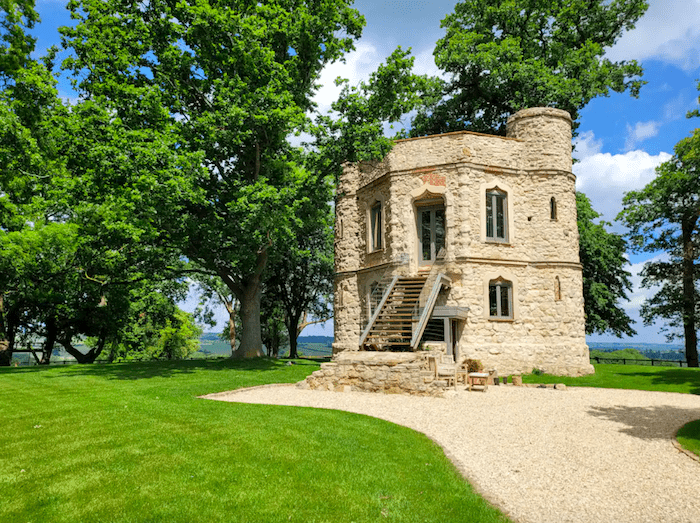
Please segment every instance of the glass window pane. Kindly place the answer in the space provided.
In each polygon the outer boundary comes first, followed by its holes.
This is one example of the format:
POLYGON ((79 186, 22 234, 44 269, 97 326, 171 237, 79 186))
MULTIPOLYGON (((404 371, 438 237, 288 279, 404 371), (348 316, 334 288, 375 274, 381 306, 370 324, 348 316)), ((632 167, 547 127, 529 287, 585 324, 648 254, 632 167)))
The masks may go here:
POLYGON ((493 198, 491 194, 487 192, 486 197, 486 236, 490 238, 494 237, 493 220, 493 213, 492 202, 493 198))
POLYGON ((381 204, 378 204, 371 208, 371 220, 372 250, 381 249, 382 245, 382 237, 381 208, 381 204))
POLYGON ((437 256, 441 249, 445 248, 445 238, 446 234, 445 225, 445 209, 436 209, 435 212, 435 255, 437 256))
POLYGON ((431 221, 430 217, 431 213, 430 210, 423 210, 421 213, 421 242, 422 260, 431 260, 431 221))
POLYGON ((497 316, 497 289, 496 285, 489 285, 489 296, 490 316, 497 316))
POLYGON ((509 298, 510 290, 510 286, 502 285, 500 287, 501 311, 501 317, 510 317, 510 302, 509 298))
POLYGON ((505 239, 505 229, 504 198, 500 196, 495 198, 496 202, 496 237, 499 238, 505 239))

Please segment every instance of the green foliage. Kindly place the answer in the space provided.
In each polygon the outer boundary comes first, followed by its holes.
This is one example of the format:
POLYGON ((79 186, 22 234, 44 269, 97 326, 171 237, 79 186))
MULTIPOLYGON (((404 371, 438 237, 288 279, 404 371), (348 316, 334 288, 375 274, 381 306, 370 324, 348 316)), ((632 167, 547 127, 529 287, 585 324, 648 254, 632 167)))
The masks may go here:
POLYGON ((268 340, 266 347, 275 346, 273 352, 276 356, 280 347, 289 343, 291 359, 297 357, 297 339, 305 327, 313 323, 324 321, 332 316, 334 265, 334 210, 330 204, 332 200, 332 187, 327 177, 320 177, 307 184, 296 220, 291 229, 291 234, 278 251, 278 255, 271 258, 264 283, 263 298, 263 334, 268 340), (286 330, 286 336, 280 336, 278 321, 286 330))
POLYGON ((635 61, 613 62, 603 57, 607 47, 611 47, 624 31, 632 28, 648 7, 646 0, 545 0, 513 1, 469 0, 456 3, 455 10, 441 22, 447 35, 436 43, 435 64, 447 75, 442 91, 445 96, 435 98, 421 109, 414 120, 410 135, 415 136, 461 130, 504 134, 507 117, 521 109, 538 106, 549 106, 567 110, 572 116, 576 128, 580 110, 593 98, 627 90, 636 97, 641 86, 642 68, 635 61))
POLYGON ((598 350, 594 350, 590 351, 590 357, 592 358, 597 357, 605 359, 627 359, 648 360, 648 358, 635 349, 629 348, 608 352, 598 350))
POLYGON ((630 325, 634 322, 619 304, 620 300, 627 300, 627 292, 631 290, 630 273, 624 269, 629 262, 624 256, 627 245, 623 237, 607 231, 605 226, 611 226, 608 222, 597 220, 600 216, 592 207, 590 201, 583 193, 576 192, 577 220, 579 235, 579 253, 582 266, 583 281, 584 308, 586 316, 586 334, 611 332, 620 338, 623 334, 630 336, 636 334, 630 325))
MULTIPOLYGON (((187 180, 187 190, 168 190, 158 204, 154 227, 166 245, 177 250, 207 274, 220 278, 241 304, 242 339, 236 355, 253 356, 261 353, 260 322, 260 298, 263 273, 269 257, 285 245, 304 199, 303 190, 311 175, 301 167, 301 153, 288 145, 287 136, 306 130, 321 69, 353 48, 353 40, 359 36, 365 20, 345 0, 238 2, 233 10, 228 3, 211 3, 74 0, 68 4, 78 25, 62 29, 65 44, 73 53, 63 64, 75 74, 76 85, 85 96, 107 106, 114 120, 131 129, 149 133, 155 147, 165 146, 175 158, 198 155, 197 169, 181 167, 179 179, 187 180)), ((162 186, 157 176, 144 175, 140 195, 162 186)), ((121 180, 106 178, 105 193, 117 190, 121 180)), ((152 216, 138 207, 128 210, 147 221, 152 216)), ((126 159, 126 167, 138 157, 126 159)))
POLYGON ((645 324, 652 324, 657 317, 665 320, 667 336, 669 340, 682 335, 685 341, 686 356, 689 366, 698 367, 697 330, 700 323, 700 291, 697 286, 700 279, 700 248, 700 143, 700 130, 696 129, 691 136, 679 142, 675 147, 674 157, 656 168, 657 177, 641 190, 628 192, 623 199, 623 209, 618 217, 630 230, 628 236, 633 250, 655 253, 664 252, 666 258, 647 262, 642 271, 642 288, 659 288, 651 299, 646 300, 641 309, 641 314, 645 324))
MULTIPOLYGON (((336 83, 344 86, 338 99, 331 105, 336 114, 317 116, 316 125, 310 129, 314 138, 314 149, 309 155, 309 163, 318 172, 333 173, 338 176, 345 162, 371 161, 383 158, 391 149, 393 141, 385 136, 386 127, 401 121, 404 115, 441 96, 441 80, 423 75, 416 75, 411 72, 414 60, 407 51, 398 47, 370 77, 368 82, 361 82, 356 86, 351 86, 347 80, 337 79, 336 83)), ((396 137, 404 137, 404 132, 399 132, 396 137)))
POLYGON ((30 59, 30 54, 34 51, 36 39, 25 32, 25 28, 32 29, 35 23, 40 21, 38 14, 35 10, 35 0, 1 0, 0 5, 0 46, 0 74, 13 74, 26 67, 30 59))
POLYGON ((386 521, 415 523, 439 519, 445 522, 477 521, 487 523, 509 521, 474 492, 437 445, 423 435, 384 420, 338 411, 218 402, 198 399, 201 394, 274 383, 295 383, 319 368, 317 364, 297 360, 291 367, 274 360, 262 359, 244 363, 227 360, 176 361, 0 370, 3 392, 11 400, 3 403, 3 431, 12 435, 11 443, 0 446, 0 481, 3 485, 0 521, 43 521, 57 523, 82 521, 225 522, 348 522, 386 521))

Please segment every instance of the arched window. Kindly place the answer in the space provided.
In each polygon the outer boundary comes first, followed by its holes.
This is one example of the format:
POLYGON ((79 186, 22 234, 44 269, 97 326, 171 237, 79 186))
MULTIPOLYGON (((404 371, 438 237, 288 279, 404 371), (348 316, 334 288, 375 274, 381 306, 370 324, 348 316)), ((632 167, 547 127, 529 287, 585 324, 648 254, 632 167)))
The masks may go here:
POLYGON ((507 193, 497 188, 486 190, 486 237, 491 240, 508 242, 507 193))
POLYGON ((502 278, 489 281, 489 316, 492 318, 513 318, 513 310, 512 283, 502 278))
POLYGON ((555 197, 551 197, 550 202, 550 219, 553 220, 557 220, 557 204, 556 199, 555 197))

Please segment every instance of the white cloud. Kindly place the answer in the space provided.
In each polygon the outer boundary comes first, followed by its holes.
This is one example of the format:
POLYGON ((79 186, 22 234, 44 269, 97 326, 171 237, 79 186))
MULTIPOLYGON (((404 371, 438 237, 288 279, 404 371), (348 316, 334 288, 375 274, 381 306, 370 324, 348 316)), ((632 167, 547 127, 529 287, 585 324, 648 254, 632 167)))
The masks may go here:
POLYGON ((374 45, 363 42, 356 44, 356 50, 346 55, 346 62, 337 62, 327 65, 322 72, 319 81, 321 85, 313 100, 319 105, 318 110, 323 114, 328 112, 332 103, 337 99, 343 87, 334 85, 336 78, 340 77, 348 79, 351 86, 357 85, 360 81, 368 79, 370 74, 377 69, 378 65, 383 61, 374 45))
MULTIPOLYGON (((641 189, 655 177, 655 167, 671 158, 670 154, 662 152, 657 155, 651 155, 645 151, 635 150, 620 154, 601 153, 601 142, 595 139, 594 133, 589 131, 582 134, 577 138, 575 155, 580 161, 574 165, 573 170, 577 177, 577 189, 586 194, 591 200, 594 209, 603 215, 605 220, 613 221, 622 207, 621 201, 625 192, 641 189)), ((621 232, 621 228, 618 224, 613 230, 621 232)))
POLYGON ((414 71, 416 74, 423 75, 446 77, 446 73, 438 68, 435 63, 433 53, 433 47, 429 47, 417 53, 413 53, 415 58, 414 65, 414 71))
POLYGON ((659 287, 654 287, 647 289, 641 287, 642 277, 640 273, 647 262, 668 261, 668 253, 661 253, 651 258, 630 265, 626 268, 631 274, 632 291, 629 296, 629 302, 622 304, 628 313, 634 311, 638 314, 643 303, 654 295, 659 289, 659 287))
POLYGON ((649 9, 632 30, 624 34, 617 43, 605 55, 615 61, 637 59, 635 60, 656 59, 676 65, 687 71, 695 70, 700 64, 700 0, 651 0, 649 9))
POLYGON ((691 97, 681 91, 678 95, 666 102, 663 107, 663 114, 665 122, 680 120, 686 117, 687 112, 697 108, 697 97, 693 96, 691 97))
POLYGON ((657 136, 659 132, 660 122, 654 121, 649 121, 645 122, 637 122, 634 127, 627 124, 627 138, 625 144, 625 151, 631 151, 639 143, 647 139, 657 136))

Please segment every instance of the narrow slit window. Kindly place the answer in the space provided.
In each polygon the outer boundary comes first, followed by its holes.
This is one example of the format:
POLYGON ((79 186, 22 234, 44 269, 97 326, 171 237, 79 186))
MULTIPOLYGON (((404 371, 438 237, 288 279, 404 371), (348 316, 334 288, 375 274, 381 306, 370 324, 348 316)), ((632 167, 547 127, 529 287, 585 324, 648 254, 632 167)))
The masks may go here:
POLYGON ((508 241, 507 212, 507 193, 498 189, 493 189, 486 192, 486 235, 488 239, 505 242, 508 241))
POLYGON ((555 197, 551 197, 550 202, 550 219, 553 220, 557 220, 557 204, 556 199, 555 197))
POLYGON ((382 206, 381 202, 378 202, 372 206, 370 214, 371 222, 371 250, 374 251, 382 249, 383 245, 382 215, 382 206))

